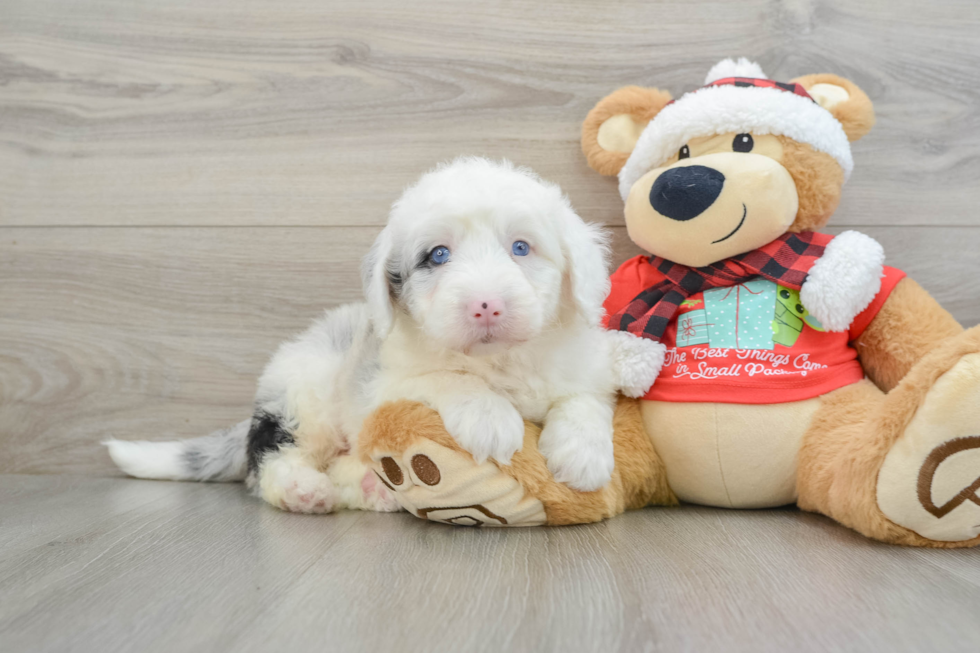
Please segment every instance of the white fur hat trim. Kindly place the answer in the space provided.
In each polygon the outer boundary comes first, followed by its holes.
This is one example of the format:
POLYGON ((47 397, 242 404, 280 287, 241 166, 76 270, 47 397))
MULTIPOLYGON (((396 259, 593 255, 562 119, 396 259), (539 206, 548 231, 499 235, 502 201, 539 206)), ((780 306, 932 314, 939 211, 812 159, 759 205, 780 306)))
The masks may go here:
POLYGON ((736 61, 730 58, 724 59, 713 66, 708 73, 705 79, 704 84, 706 85, 721 79, 733 77, 739 77, 759 79, 768 79, 759 64, 751 61, 746 58, 742 57, 736 61))
MULTIPOLYGON (((854 168, 849 141, 841 124, 831 113, 811 100, 791 92, 775 88, 722 85, 701 88, 685 95, 666 107, 648 124, 619 175, 619 190, 625 202, 634 183, 647 172, 663 163, 693 138, 732 132, 783 135, 810 146, 833 157, 843 169, 846 181, 854 168)), ((709 81, 728 76, 749 76, 740 71, 736 74, 725 74, 730 63, 734 70, 742 65, 726 60, 715 66, 708 77, 709 81)), ((743 62, 755 68, 744 71, 756 73, 751 77, 764 78, 755 63, 743 62)))

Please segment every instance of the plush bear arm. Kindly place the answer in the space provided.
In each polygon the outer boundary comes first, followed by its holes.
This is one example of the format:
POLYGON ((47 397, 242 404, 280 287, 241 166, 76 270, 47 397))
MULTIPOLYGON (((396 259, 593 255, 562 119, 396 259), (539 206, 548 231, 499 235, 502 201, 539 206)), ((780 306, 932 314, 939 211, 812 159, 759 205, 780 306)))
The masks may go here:
POLYGON ((540 428, 527 422, 523 447, 514 455, 511 465, 502 465, 493 460, 478 464, 447 432, 437 412, 419 403, 400 401, 385 404, 369 416, 359 437, 358 449, 362 462, 372 468, 406 510, 421 518, 459 525, 522 526, 543 524, 558 525, 589 523, 611 517, 627 509, 641 508, 648 505, 674 505, 678 501, 668 485, 664 466, 645 431, 638 401, 620 397, 613 417, 615 468, 611 482, 596 492, 579 492, 555 481, 538 446, 540 428))
POLYGON ((942 341, 963 331, 958 322, 916 282, 905 277, 897 284, 880 310, 855 343, 865 374, 883 391, 888 392, 902 380, 915 363, 942 341))

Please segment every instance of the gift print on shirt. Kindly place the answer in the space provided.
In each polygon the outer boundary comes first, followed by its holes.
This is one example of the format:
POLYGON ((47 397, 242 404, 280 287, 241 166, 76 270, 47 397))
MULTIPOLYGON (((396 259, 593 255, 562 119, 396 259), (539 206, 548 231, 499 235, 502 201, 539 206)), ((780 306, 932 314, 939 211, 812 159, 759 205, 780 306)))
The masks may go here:
POLYGON ((763 279, 757 279, 729 287, 712 289, 703 293, 707 321, 709 325, 709 346, 713 348, 746 349, 760 349, 771 350, 774 346, 772 325, 776 303, 776 283, 763 279))
POLYGON ((808 312, 801 302, 798 291, 774 283, 765 279, 756 279, 730 287, 710 289, 681 303, 677 320, 677 347, 704 345, 719 349, 760 350, 773 350, 776 344, 786 347, 793 347, 806 325, 817 331, 825 331, 821 323, 808 312))
POLYGON ((700 297, 687 299, 681 304, 677 321, 677 347, 684 347, 702 344, 709 344, 709 336, 708 329, 709 325, 704 307, 704 300, 700 297))
POLYGON ((798 291, 779 285, 777 289, 776 298, 775 317, 772 323, 774 342, 787 347, 792 347, 796 342, 805 324, 817 331, 823 332, 825 330, 819 320, 812 316, 801 303, 798 291))

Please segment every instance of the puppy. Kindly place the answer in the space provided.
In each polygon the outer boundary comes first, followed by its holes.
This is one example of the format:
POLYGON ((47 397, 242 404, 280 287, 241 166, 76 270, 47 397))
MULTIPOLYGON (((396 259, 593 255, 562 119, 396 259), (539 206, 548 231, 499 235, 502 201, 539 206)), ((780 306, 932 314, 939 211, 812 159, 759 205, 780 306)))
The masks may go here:
MULTIPOLYGON (((538 445, 556 478, 579 490, 596 490, 610 481, 613 467, 612 419, 617 377, 613 361, 624 359, 616 344, 623 335, 601 330, 602 304, 608 292, 605 237, 599 229, 580 220, 557 186, 543 181, 528 170, 479 158, 462 158, 426 174, 394 203, 388 222, 363 262, 365 302, 332 309, 297 338, 282 345, 261 376, 252 420, 208 437, 177 443, 107 443, 114 461, 134 476, 196 480, 230 480, 243 477, 267 502, 293 512, 328 512, 338 507, 396 509, 393 499, 356 458, 357 435, 365 418, 383 402, 398 399, 419 400, 438 411, 451 435, 480 462, 491 456, 505 465, 522 445, 525 419, 544 424, 538 445)), ((648 352, 649 368, 630 395, 647 389, 659 370, 662 351, 648 352)))

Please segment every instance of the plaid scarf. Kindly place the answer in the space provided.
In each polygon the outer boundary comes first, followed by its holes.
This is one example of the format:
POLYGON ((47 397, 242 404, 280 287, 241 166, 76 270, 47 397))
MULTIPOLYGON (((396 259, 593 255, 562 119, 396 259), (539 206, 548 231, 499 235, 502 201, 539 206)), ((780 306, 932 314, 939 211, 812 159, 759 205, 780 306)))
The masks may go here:
POLYGON ((810 268, 822 255, 832 236, 810 232, 802 232, 797 234, 787 233, 765 246, 700 268, 695 268, 678 264, 659 257, 650 256, 650 263, 667 278, 642 291, 624 308, 609 318, 608 329, 626 331, 635 335, 659 341, 667 327, 674 318, 682 302, 693 295, 714 288, 735 286, 760 276, 778 284, 797 290, 801 288, 810 268))

